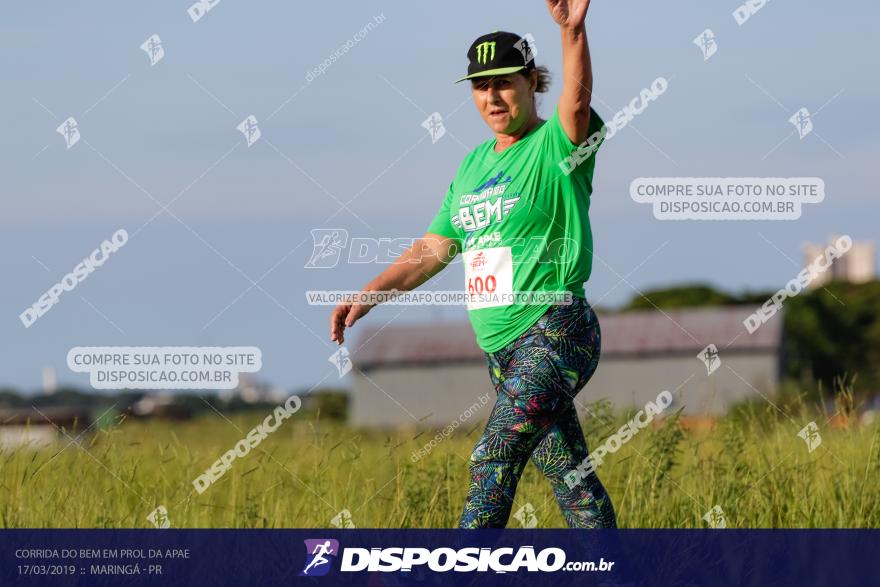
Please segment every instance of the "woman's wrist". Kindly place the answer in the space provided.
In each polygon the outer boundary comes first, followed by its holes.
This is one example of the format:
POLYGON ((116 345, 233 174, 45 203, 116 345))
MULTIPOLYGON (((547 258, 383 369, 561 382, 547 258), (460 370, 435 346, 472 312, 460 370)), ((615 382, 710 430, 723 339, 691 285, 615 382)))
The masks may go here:
POLYGON ((576 40, 586 36, 586 29, 585 22, 580 22, 580 23, 560 25, 560 30, 565 37, 572 40, 576 40))

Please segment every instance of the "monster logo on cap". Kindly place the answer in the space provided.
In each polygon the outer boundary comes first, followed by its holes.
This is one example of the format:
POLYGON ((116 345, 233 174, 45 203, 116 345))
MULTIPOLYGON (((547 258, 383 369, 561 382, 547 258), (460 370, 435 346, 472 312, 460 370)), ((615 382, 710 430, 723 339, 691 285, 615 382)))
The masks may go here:
POLYGON ((467 75, 456 81, 457 82, 477 77, 498 76, 535 68, 534 59, 534 43, 530 36, 522 37, 513 33, 501 31, 497 31, 478 37, 470 47, 467 54, 469 61, 467 75))

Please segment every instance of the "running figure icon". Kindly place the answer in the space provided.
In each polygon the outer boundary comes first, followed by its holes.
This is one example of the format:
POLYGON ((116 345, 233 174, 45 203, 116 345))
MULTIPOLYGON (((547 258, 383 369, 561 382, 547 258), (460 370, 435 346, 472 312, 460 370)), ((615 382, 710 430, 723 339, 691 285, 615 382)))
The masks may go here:
MULTIPOLYGON (((323 542, 316 543, 311 553, 312 559, 303 570, 301 575, 309 576, 309 570, 328 563, 331 561, 324 555, 331 555, 335 556, 337 553, 335 549, 331 546, 331 542, 335 542, 328 539, 323 542)), ((317 574, 322 575, 326 573, 326 569, 321 569, 322 572, 317 574)))

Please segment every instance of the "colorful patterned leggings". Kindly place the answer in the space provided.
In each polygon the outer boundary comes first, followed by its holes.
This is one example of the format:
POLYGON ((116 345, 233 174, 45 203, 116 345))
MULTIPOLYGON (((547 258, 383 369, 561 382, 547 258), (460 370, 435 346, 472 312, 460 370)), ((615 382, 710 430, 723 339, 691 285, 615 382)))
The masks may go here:
POLYGON ((564 480, 565 474, 584 461, 588 454, 586 442, 579 423, 573 399, 594 373, 599 361, 601 332, 597 318, 586 300, 574 296, 572 305, 553 305, 529 330, 500 351, 486 354, 497 399, 485 429, 470 458, 470 487, 459 524, 460 528, 506 527, 518 482, 529 458, 550 482, 568 526, 574 528, 616 527, 615 513, 610 499, 594 471, 571 490, 564 480))

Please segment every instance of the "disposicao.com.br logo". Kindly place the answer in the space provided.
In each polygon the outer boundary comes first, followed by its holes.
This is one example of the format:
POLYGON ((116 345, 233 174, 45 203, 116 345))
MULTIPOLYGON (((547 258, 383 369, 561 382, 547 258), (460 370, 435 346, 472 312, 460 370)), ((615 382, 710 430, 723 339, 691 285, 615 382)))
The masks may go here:
MULTIPOLYGON (((561 571, 591 571, 610 572, 615 563, 602 558, 598 561, 567 561, 564 549, 554 547, 546 548, 536 552, 535 547, 526 545, 517 548, 503 547, 499 548, 475 547, 456 548, 444 547, 435 548, 407 547, 368 548, 348 547, 343 550, 339 572, 385 572, 412 571, 413 567, 424 565, 432 572, 486 572, 505 573, 523 570, 548 572, 561 571)), ((336 539, 305 539, 307 556, 305 565, 299 576, 324 576, 331 569, 332 561, 339 553, 339 544, 336 539)))

